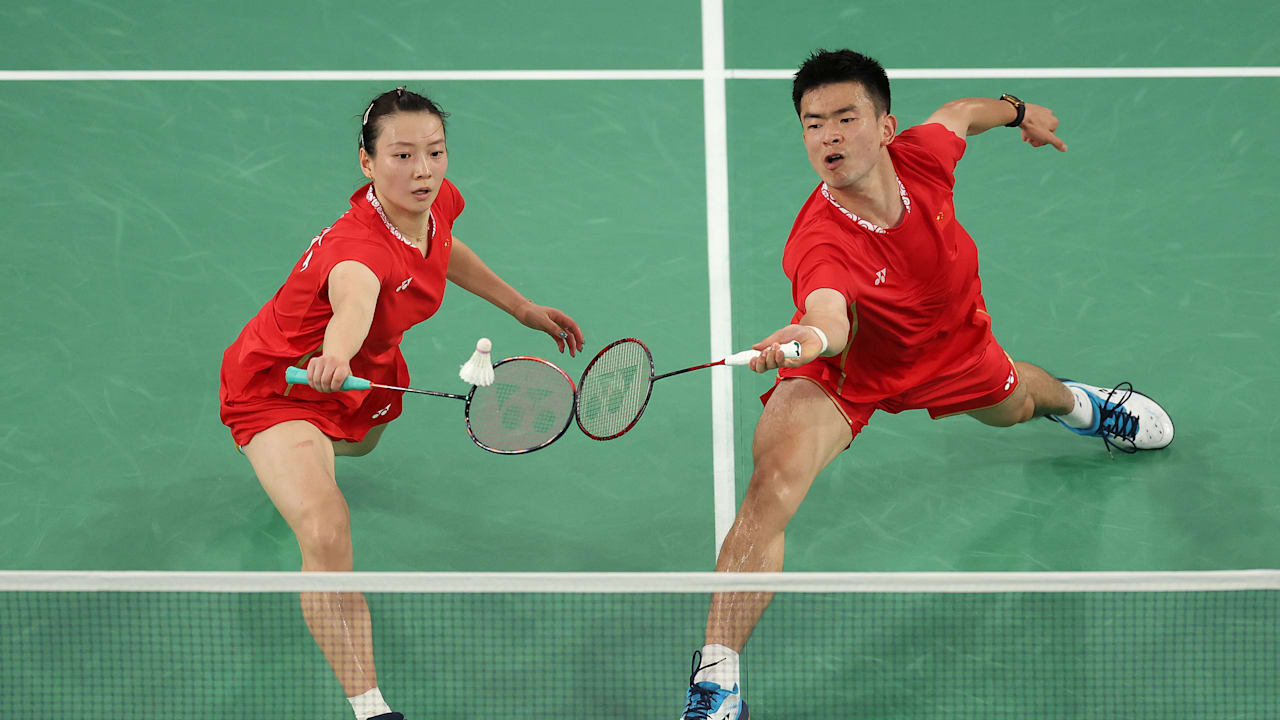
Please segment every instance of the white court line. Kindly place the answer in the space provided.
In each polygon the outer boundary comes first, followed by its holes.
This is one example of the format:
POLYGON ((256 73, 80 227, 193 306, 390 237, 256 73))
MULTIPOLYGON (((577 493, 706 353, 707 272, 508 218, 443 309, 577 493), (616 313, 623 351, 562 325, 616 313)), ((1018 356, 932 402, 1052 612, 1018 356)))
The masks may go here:
MULTIPOLYGON (((704 114, 704 143, 706 159, 707 231, 710 350, 712 358, 725 357, 733 353, 732 339, 729 222, 729 195, 727 134, 726 86, 722 0, 701 0, 704 114)), ((714 550, 716 558, 736 513, 736 495, 732 368, 715 368, 711 375, 712 403, 714 550)))
MULTIPOLYGON (((417 70, 370 70, 366 71, 296 70, 0 70, 0 82, 118 81, 272 81, 468 81, 701 80, 706 81, 709 72, 728 79, 791 79, 795 69, 725 69, 723 63, 723 33, 712 33, 720 37, 717 66, 696 70, 463 70, 445 71, 417 70)), ((889 77, 896 80, 981 79, 1102 79, 1145 78, 1227 78, 1280 77, 1280 66, 1224 66, 1217 67, 1025 68, 963 68, 887 69, 889 77)), ((707 31, 704 18, 704 66, 708 56, 707 31)))
POLYGON ((210 70, 188 71, 154 70, 66 70, 8 71, 0 70, 0 81, 262 81, 271 82, 294 81, 302 82, 325 81, 529 81, 640 80, 700 80, 704 76, 702 70, 457 70, 453 71, 399 70, 336 71, 328 70, 295 71, 279 70, 210 70))
MULTIPOLYGON (((890 80, 987 79, 1041 79, 1194 78, 1269 77, 1280 77, 1280 67, 1257 66, 1253 67, 1132 67, 1110 68, 945 68, 923 69, 886 69, 890 80)), ((727 71, 729 79, 793 79, 795 70, 759 69, 732 69, 727 71)))

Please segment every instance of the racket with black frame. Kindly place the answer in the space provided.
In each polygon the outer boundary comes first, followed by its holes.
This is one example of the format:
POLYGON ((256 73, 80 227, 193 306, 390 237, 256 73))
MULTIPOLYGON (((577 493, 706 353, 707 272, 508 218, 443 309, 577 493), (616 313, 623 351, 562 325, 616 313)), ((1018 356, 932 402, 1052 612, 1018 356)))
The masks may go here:
MULTIPOLYGON (((760 350, 746 350, 717 361, 656 375, 652 354, 643 342, 635 338, 624 338, 609 344, 592 359, 581 375, 574 414, 578 425, 584 434, 593 439, 603 441, 618 438, 635 427, 647 406, 651 396, 653 383, 662 379, 697 370, 724 365, 733 366, 748 364, 751 359, 760 355, 760 350)), ((781 345, 785 358, 800 357, 800 344, 794 341, 781 345)))
MULTIPOLYGON (((468 435, 477 446, 489 452, 505 455, 525 454, 547 447, 563 435, 573 420, 576 392, 572 379, 559 367, 544 359, 518 355, 493 364, 494 381, 484 386, 473 385, 467 394, 458 394, 378 384, 353 376, 344 381, 341 390, 360 390, 376 388, 465 401, 464 418, 468 435)), ((291 384, 308 384, 306 369, 291 366, 286 372, 286 381, 291 384)))

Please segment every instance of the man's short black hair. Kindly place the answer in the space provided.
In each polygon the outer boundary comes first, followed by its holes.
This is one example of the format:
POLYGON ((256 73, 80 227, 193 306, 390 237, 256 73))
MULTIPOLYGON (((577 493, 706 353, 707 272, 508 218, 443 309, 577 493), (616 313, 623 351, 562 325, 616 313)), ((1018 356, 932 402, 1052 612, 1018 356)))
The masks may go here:
POLYGON ((878 114, 890 113, 890 89, 888 77, 883 67, 874 59, 848 49, 833 51, 818 49, 802 64, 794 77, 792 94, 796 112, 799 117, 802 96, 809 90, 824 85, 846 82, 857 82, 866 90, 878 114))

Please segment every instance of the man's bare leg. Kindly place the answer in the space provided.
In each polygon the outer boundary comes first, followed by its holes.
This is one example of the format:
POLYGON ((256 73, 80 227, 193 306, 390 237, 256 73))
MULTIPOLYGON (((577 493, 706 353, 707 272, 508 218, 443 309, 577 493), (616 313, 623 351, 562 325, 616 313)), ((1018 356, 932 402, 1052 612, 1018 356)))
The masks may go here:
MULTIPOLYGON (((719 572, 781 572, 785 547, 785 528, 803 500, 817 475, 851 442, 852 434, 848 422, 826 394, 816 384, 802 378, 781 381, 765 408, 756 428, 753 447, 754 469, 745 498, 720 551, 716 567, 719 572)), ((772 593, 719 593, 712 595, 701 664, 709 669, 695 681, 708 680, 728 689, 737 684, 737 653, 742 650, 772 597, 772 593)))
POLYGON ((1012 394, 999 404, 967 413, 972 417, 987 425, 1006 427, 1048 415, 1062 415, 1070 412, 1075 406, 1075 399, 1068 387, 1041 368, 1024 362, 1015 362, 1019 383, 1012 394))

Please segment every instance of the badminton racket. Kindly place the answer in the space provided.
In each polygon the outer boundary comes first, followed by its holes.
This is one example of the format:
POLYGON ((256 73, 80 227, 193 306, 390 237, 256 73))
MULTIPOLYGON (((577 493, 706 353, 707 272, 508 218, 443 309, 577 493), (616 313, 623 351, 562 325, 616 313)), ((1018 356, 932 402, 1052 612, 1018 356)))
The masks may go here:
MULTIPOLYGON (((717 361, 656 375, 652 355, 644 342, 634 338, 625 338, 609 344, 594 357, 583 372, 579 381, 577 402, 574 412, 578 426, 589 437, 596 440, 610 440, 622 436, 636 425, 648 404, 654 381, 693 371, 723 365, 746 365, 761 352, 756 350, 746 350, 717 361)), ((800 344, 794 341, 781 345, 785 358, 800 357, 800 344)))
MULTIPOLYGON (((340 389, 345 391, 377 388, 465 401, 464 418, 467 433, 476 445, 489 452, 506 455, 526 454, 548 446, 564 434, 572 420, 576 394, 573 382, 558 366, 541 358, 517 356, 493 364, 494 381, 486 386, 472 386, 467 394, 458 394, 379 384, 359 377, 347 377, 340 389)), ((286 370, 286 381, 291 384, 307 384, 307 372, 304 368, 291 367, 286 370)))

